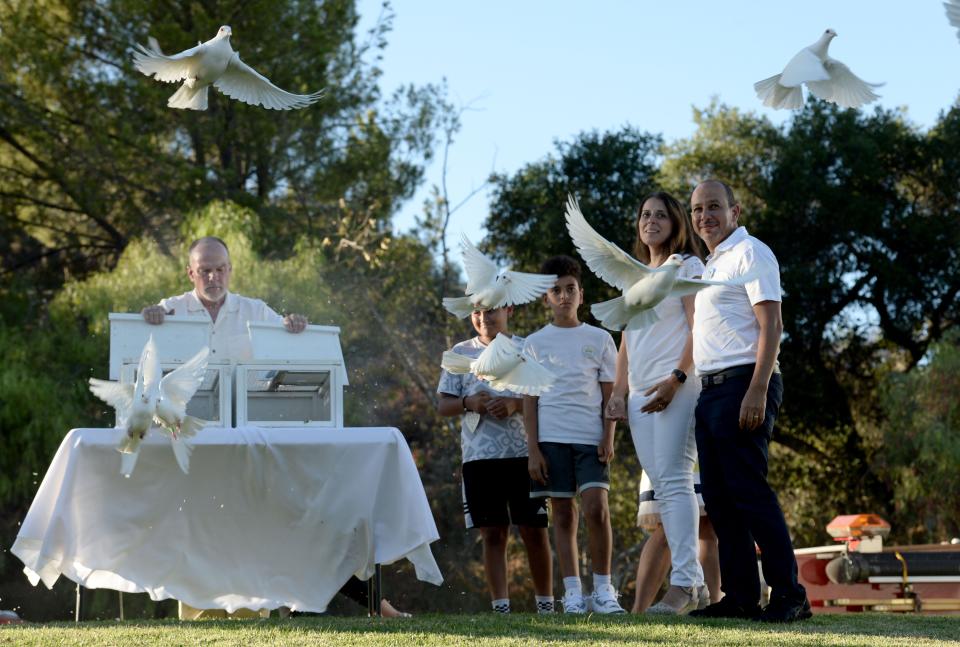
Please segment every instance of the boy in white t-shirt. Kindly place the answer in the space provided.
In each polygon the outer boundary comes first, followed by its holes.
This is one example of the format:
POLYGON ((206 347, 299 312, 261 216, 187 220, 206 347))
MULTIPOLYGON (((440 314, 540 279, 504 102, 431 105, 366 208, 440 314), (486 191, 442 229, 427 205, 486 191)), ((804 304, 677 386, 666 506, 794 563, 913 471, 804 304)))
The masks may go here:
POLYGON ((552 388, 539 397, 525 396, 523 407, 529 455, 528 468, 532 480, 530 497, 550 497, 558 561, 564 584, 563 606, 566 613, 586 613, 588 609, 582 592, 578 564, 576 494, 580 495, 588 531, 589 551, 593 573, 592 608, 597 613, 625 613, 617 601, 618 594, 611 582, 612 534, 608 505, 609 463, 614 453, 613 444, 614 422, 605 420, 602 414, 614 382, 616 349, 612 337, 604 330, 578 321, 577 311, 583 300, 580 264, 569 256, 557 256, 547 260, 540 268, 541 273, 558 275, 558 281, 543 298, 552 312, 553 322, 526 338, 525 349, 533 358, 553 372, 557 378, 552 388))
MULTIPOLYGON (((552 557, 550 551, 545 498, 530 498, 527 468, 527 442, 523 424, 521 395, 508 391, 498 392, 472 374, 453 374, 443 369, 437 391, 439 395, 438 412, 444 416, 461 416, 462 472, 462 492, 466 528, 477 528, 482 536, 484 566, 493 611, 508 614, 511 610, 508 592, 507 547, 510 525, 517 526, 526 549, 534 586, 537 613, 553 613, 552 557)), ((453 352, 473 358, 478 357, 499 332, 509 336, 508 322, 512 307, 472 312, 470 321, 479 335, 454 345, 453 352)))

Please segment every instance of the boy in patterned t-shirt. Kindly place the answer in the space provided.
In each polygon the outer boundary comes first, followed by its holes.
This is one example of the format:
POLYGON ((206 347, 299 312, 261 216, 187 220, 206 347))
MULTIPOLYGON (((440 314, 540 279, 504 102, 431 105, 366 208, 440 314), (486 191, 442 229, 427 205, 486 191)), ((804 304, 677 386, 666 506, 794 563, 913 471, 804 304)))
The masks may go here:
MULTIPOLYGON (((479 529, 482 537, 485 572, 494 612, 510 613, 510 603, 508 594, 506 551, 510 525, 516 525, 526 548, 539 613, 553 613, 552 562, 547 527, 547 514, 544 498, 530 498, 526 435, 522 415, 523 397, 510 391, 498 392, 472 374, 452 374, 443 369, 438 388, 438 412, 444 416, 461 416, 462 486, 466 527, 479 529)), ((509 335, 508 322, 512 306, 473 312, 470 320, 479 335, 454 346, 452 351, 473 358, 477 358, 498 333, 509 335)))

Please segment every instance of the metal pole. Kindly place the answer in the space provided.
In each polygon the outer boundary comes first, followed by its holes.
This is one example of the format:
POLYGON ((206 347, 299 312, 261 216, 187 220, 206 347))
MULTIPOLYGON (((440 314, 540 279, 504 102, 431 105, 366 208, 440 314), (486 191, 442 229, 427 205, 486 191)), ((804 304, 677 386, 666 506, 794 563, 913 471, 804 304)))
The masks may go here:
POLYGON ((382 594, 382 576, 380 564, 375 564, 375 572, 367 582, 368 598, 368 615, 371 617, 381 617, 380 601, 382 594))
POLYGON ((75 622, 79 622, 82 616, 83 608, 83 588, 77 583, 76 590, 75 613, 75 622))

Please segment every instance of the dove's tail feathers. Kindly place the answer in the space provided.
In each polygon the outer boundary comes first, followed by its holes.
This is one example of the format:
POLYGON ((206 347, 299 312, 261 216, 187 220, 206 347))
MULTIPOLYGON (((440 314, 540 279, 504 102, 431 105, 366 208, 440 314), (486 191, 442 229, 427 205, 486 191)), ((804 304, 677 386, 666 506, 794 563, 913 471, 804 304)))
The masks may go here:
POLYGON ((209 85, 189 87, 188 83, 185 82, 168 100, 168 107, 182 109, 189 109, 201 111, 206 110, 208 106, 208 93, 209 85))
POLYGON ((443 305, 450 313, 459 318, 465 318, 471 315, 475 308, 469 297, 448 298, 442 300, 443 305))
POLYGON ((180 431, 179 433, 180 437, 185 438, 193 437, 208 424, 208 421, 191 416, 185 416, 182 422, 180 431))
POLYGON ((129 477, 134 470, 139 454, 138 450, 130 453, 123 453, 121 456, 121 474, 124 476, 129 477))
POLYGON ((189 465, 192 449, 191 445, 187 443, 183 435, 177 438, 171 438, 171 446, 178 465, 184 474, 189 474, 189 465))
POLYGON ((802 87, 798 85, 794 87, 787 87, 780 84, 781 75, 779 74, 755 83, 754 88, 763 105, 776 109, 798 109, 802 107, 803 103, 802 87))
POLYGON ((642 310, 631 318, 626 326, 625 330, 637 331, 642 330, 654 324, 660 319, 654 308, 650 308, 642 310))
POLYGON ((442 368, 453 374, 465 374, 470 372, 473 360, 466 356, 450 351, 444 351, 441 364, 442 368))
POLYGON ((626 305, 624 297, 620 296, 611 300, 591 305, 591 312, 596 319, 600 321, 605 328, 615 331, 622 331, 627 325, 631 318, 631 315, 626 305))

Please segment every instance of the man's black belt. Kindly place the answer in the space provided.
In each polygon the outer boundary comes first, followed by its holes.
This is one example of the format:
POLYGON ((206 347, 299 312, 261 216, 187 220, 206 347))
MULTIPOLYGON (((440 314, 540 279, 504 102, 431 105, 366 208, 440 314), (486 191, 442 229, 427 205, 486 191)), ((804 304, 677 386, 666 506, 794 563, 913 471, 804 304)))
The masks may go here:
POLYGON ((731 379, 748 375, 752 376, 755 368, 755 364, 750 364, 732 367, 715 372, 699 376, 702 388, 705 388, 722 384, 726 381, 731 379))

